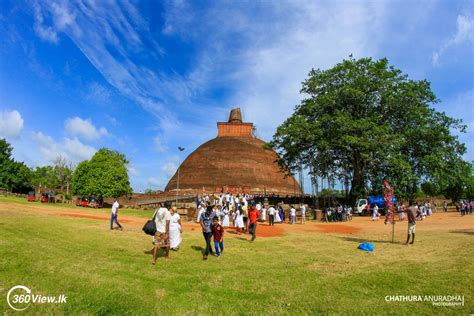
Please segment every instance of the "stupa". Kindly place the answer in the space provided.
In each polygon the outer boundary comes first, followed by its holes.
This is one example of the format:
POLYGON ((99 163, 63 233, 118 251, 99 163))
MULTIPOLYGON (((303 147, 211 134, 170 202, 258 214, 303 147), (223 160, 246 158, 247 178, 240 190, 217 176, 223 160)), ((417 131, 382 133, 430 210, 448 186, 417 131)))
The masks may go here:
MULTIPOLYGON (((208 193, 226 192, 258 194, 300 195, 300 186, 293 176, 287 174, 281 170, 277 162, 278 156, 276 152, 271 149, 265 148, 265 142, 255 137, 253 123, 243 122, 240 108, 231 109, 228 122, 217 122, 217 137, 201 145, 184 160, 179 169, 179 192, 208 193)), ((165 191, 177 191, 177 184, 178 172, 176 172, 167 184, 165 191)))

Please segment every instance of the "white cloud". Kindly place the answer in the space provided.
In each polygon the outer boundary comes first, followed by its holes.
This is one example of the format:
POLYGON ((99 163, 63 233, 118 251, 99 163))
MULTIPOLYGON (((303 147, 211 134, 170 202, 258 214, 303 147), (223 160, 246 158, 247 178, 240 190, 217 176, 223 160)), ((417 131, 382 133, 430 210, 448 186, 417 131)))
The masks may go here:
POLYGON ((133 165, 129 165, 127 166, 128 172, 132 177, 136 177, 139 176, 139 172, 133 165))
MULTIPOLYGON (((192 70, 188 73, 182 74, 166 69, 158 62, 151 67, 142 61, 151 59, 162 60, 163 50, 151 34, 146 20, 142 18, 133 4, 126 2, 115 3, 102 1, 90 2, 86 4, 81 2, 65 2, 48 1, 35 3, 35 24, 41 25, 43 29, 48 28, 53 32, 55 39, 51 42, 57 42, 57 37, 60 32, 68 36, 71 40, 111 86, 115 88, 123 95, 136 103, 155 116, 158 126, 170 118, 175 122, 179 119, 172 114, 178 107, 182 109, 192 105, 191 100, 202 86, 204 76, 200 76, 192 70), (52 22, 47 26, 42 16, 51 16, 52 22), (137 53, 144 56, 141 61, 133 58, 137 53), (82 31, 87 29, 87 37, 82 31)), ((91 86, 89 94, 90 101, 107 97, 107 93, 99 86, 91 86)), ((40 32, 39 36, 46 37, 40 32)))
POLYGON ((474 20, 471 16, 465 15, 457 15, 457 24, 456 33, 444 42, 439 49, 432 54, 432 65, 440 65, 440 59, 444 54, 448 50, 453 47, 465 43, 470 43, 474 42, 474 20))
POLYGON ((464 133, 455 132, 461 142, 466 145, 467 151, 464 158, 470 161, 474 161, 474 88, 460 93, 445 101, 437 105, 437 110, 445 112, 448 116, 463 120, 463 124, 467 126, 466 132, 464 133))
POLYGON ((42 11, 40 7, 37 3, 33 3, 34 15, 35 22, 34 25, 34 29, 36 34, 42 39, 49 42, 53 43, 57 43, 58 41, 58 36, 56 31, 53 26, 48 26, 44 25, 44 17, 42 11))
POLYGON ((279 123, 293 111, 294 106, 299 103, 302 97, 299 93, 301 83, 312 68, 327 68, 353 53, 355 58, 376 55, 387 11, 387 3, 381 2, 279 2, 272 4, 268 2, 249 5, 232 5, 215 2, 210 9, 201 12, 187 3, 168 3, 164 32, 182 36, 185 40, 198 41, 206 48, 201 54, 200 63, 193 74, 197 81, 219 86, 219 82, 214 82, 211 78, 217 78, 233 89, 227 102, 228 106, 240 106, 247 120, 256 123, 258 136, 268 140, 279 123), (256 11, 263 13, 260 19, 254 19, 256 11))
POLYGON ((51 7, 53 12, 54 12, 54 20, 56 27, 60 30, 62 30, 69 25, 73 24, 75 19, 75 15, 70 12, 66 5, 66 3, 51 3, 51 7))
POLYGON ((147 182, 149 186, 157 188, 156 187, 162 188, 160 187, 162 187, 164 183, 162 179, 157 178, 153 177, 149 177, 151 178, 148 178, 147 182))
POLYGON ((110 115, 106 114, 105 117, 110 124, 111 125, 114 127, 115 127, 119 125, 120 125, 120 124, 116 118, 110 115))
POLYGON ((90 146, 86 145, 81 142, 76 138, 65 138, 60 142, 55 141, 51 136, 43 134, 42 132, 33 132, 32 139, 37 143, 39 147, 39 151, 43 158, 46 163, 51 163, 60 156, 64 157, 74 163, 77 163, 84 160, 90 159, 94 154, 97 150, 90 146))
POLYGON ((156 151, 161 153, 165 152, 167 148, 166 147, 162 142, 162 141, 160 136, 156 136, 153 140, 154 148, 156 151))
POLYGON ((88 140, 95 140, 107 135, 108 135, 107 129, 103 127, 97 128, 93 125, 90 119, 82 119, 78 117, 74 117, 66 120, 65 123, 65 129, 69 134, 79 136, 84 138, 88 140))
POLYGON ((107 103, 109 103, 111 97, 111 93, 107 88, 100 84, 96 82, 91 82, 87 87, 86 93, 84 93, 84 97, 86 101, 92 102, 99 105, 107 105, 107 103))
POLYGON ((168 162, 164 164, 163 164, 161 168, 160 168, 162 172, 164 172, 167 177, 169 178, 174 175, 177 170, 178 166, 179 165, 175 162, 168 162))
POLYGON ((18 137, 22 130, 23 129, 24 121, 19 112, 15 110, 11 111, 0 111, 0 136, 14 138, 18 137))

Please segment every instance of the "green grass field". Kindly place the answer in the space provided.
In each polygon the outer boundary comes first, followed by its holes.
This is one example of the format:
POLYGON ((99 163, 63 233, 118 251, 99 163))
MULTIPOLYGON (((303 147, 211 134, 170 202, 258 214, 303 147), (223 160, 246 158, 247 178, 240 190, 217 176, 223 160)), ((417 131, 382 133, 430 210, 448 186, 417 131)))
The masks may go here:
MULTIPOLYGON (((356 249, 360 238, 370 238, 364 233, 349 236, 291 231, 281 237, 259 238, 255 243, 227 234, 225 241, 225 252, 221 258, 210 257, 208 261, 202 261, 201 248, 204 243, 199 229, 185 231, 181 249, 178 253, 172 252, 168 261, 160 257, 156 266, 151 266, 151 238, 143 233, 139 227, 130 227, 122 232, 108 230, 108 221, 49 215, 45 212, 35 212, 31 206, 53 209, 57 206, 41 206, 37 203, 28 204, 22 200, 0 197, 0 309, 3 313, 15 314, 6 303, 6 294, 11 287, 20 284, 27 286, 37 293, 48 295, 66 294, 67 304, 31 304, 25 313, 110 314, 304 314, 331 313, 358 314, 466 314, 474 312, 473 232, 430 231, 421 237, 422 242, 410 247, 382 242, 375 242, 375 253, 366 253, 356 249), (465 295, 465 306, 449 307, 437 307, 428 302, 385 302, 385 295, 465 295)), ((142 219, 150 214, 135 215, 139 211, 123 211, 124 216, 142 219)), ((99 210, 100 214, 108 214, 107 210, 99 210)), ((70 208, 77 212, 82 209, 70 208)))

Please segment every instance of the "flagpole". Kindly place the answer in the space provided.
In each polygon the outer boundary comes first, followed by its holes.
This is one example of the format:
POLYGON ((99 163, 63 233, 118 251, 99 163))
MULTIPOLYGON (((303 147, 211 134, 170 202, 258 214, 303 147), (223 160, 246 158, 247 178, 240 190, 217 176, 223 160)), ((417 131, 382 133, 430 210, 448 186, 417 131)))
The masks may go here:
POLYGON ((394 243, 394 230, 395 224, 394 217, 392 214, 392 243, 394 243))

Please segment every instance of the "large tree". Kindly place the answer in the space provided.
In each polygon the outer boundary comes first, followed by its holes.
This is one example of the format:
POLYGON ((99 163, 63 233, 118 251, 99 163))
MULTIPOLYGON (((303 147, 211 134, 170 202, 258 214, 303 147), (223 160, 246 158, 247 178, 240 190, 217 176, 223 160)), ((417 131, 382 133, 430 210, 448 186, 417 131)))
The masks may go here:
POLYGON ((15 161, 12 157, 12 153, 13 149, 9 143, 4 139, 0 139, 0 188, 8 190, 19 193, 27 193, 31 188, 31 171, 23 162, 19 162, 15 161))
POLYGON ((74 168, 71 162, 64 157, 60 156, 54 161, 54 174, 57 180, 57 184, 60 191, 69 194, 70 184, 71 186, 73 172, 74 168))
POLYGON ((40 167, 37 167, 33 170, 32 175, 32 184, 35 189, 39 192, 46 189, 50 190, 57 188, 58 182, 54 171, 54 167, 50 166, 44 166, 40 167))
POLYGON ((332 180, 337 179, 343 183, 350 183, 349 197, 353 200, 370 192, 380 194, 383 179, 389 180, 396 188, 396 192, 399 196, 413 200, 421 182, 440 180, 462 164, 461 156, 465 152, 465 148, 451 132, 456 129, 463 132, 465 128, 460 120, 454 119, 434 110, 431 106, 438 101, 427 80, 411 80, 399 70, 389 65, 387 58, 375 61, 370 58, 355 59, 351 57, 328 70, 312 69, 303 84, 301 92, 306 96, 294 112, 277 130, 270 145, 280 154, 280 164, 292 173, 303 165, 315 175, 332 180))
POLYGON ((126 166, 129 162, 124 155, 116 151, 102 148, 90 160, 81 162, 77 167, 74 172, 72 180, 72 189, 75 194, 79 195, 103 197, 118 197, 132 192, 126 166))

